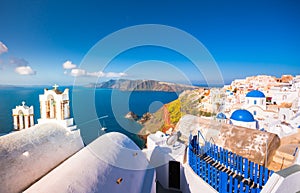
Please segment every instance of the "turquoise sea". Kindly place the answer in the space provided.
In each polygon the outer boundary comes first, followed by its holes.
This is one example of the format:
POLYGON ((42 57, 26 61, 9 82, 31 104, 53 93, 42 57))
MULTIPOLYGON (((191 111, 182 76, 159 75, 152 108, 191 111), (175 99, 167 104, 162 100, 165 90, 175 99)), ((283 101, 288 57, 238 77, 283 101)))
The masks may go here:
MULTIPOLYGON (((85 88, 76 88, 76 92, 83 95, 82 103, 75 105, 84 106, 84 102, 85 98, 84 93, 94 92, 94 106, 98 117, 107 116, 106 118, 91 121, 100 121, 101 125, 107 128, 106 132, 118 131, 125 134, 132 139, 135 143, 141 147, 143 147, 144 143, 136 134, 142 127, 134 121, 124 118, 125 114, 128 113, 127 110, 133 111, 140 116, 147 112, 154 112, 160 108, 164 104, 172 101, 178 98, 178 94, 173 92, 133 91, 135 92, 113 90, 109 89, 103 89, 85 88)), ((17 105, 21 105, 21 101, 25 101, 28 106, 34 105, 35 123, 40 116, 39 95, 44 93, 44 87, 7 87, 5 88, 0 88, 0 131, 1 135, 12 131, 13 126, 12 115, 12 110, 17 105)), ((74 120, 80 129, 84 142, 87 144, 97 138, 97 136, 105 133, 99 128, 95 128, 89 124, 81 123, 77 124, 75 115, 74 120)), ((72 97, 73 91, 72 87, 68 87, 70 90, 71 113, 73 118, 72 106, 72 97)), ((81 112, 83 116, 91 112, 81 112)), ((59 87, 60 90, 64 90, 65 87, 59 87)))

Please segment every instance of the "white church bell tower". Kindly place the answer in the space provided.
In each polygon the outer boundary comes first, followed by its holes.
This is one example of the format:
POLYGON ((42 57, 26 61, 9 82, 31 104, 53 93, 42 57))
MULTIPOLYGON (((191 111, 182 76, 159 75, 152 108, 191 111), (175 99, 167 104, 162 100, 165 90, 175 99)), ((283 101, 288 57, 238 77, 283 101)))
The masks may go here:
POLYGON ((30 127, 34 125, 34 111, 33 106, 27 107, 29 106, 26 106, 24 101, 23 100, 22 105, 16 106, 16 108, 12 110, 13 116, 13 122, 14 130, 19 131, 23 129, 29 128, 30 127))
POLYGON ((71 129, 69 130, 74 130, 76 129, 76 125, 74 125, 73 120, 70 116, 69 90, 67 87, 63 92, 59 90, 58 89, 58 85, 55 84, 52 90, 46 89, 44 89, 44 93, 45 94, 39 95, 40 104, 40 108, 41 118, 37 120, 39 124, 43 123, 52 122, 54 121, 59 123, 65 127, 71 129))

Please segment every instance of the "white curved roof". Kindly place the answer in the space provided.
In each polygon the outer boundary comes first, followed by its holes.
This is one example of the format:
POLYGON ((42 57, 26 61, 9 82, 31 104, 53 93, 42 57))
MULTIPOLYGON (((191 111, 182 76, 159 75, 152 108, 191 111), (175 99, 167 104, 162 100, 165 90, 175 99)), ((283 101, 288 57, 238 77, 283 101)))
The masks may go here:
POLYGON ((147 159, 140 149, 126 136, 120 133, 113 132, 103 135, 71 157, 25 191, 26 193, 33 192, 42 192, 46 193, 58 192, 62 193, 67 192, 86 192, 101 192, 105 193, 122 192, 138 193, 143 192, 155 192, 155 169, 150 169, 147 159))
POLYGON ((16 132, 0 137, 0 186, 1 192, 8 192, 12 193, 16 192, 20 192, 31 185, 35 181, 43 176, 58 165, 63 161, 83 147, 83 143, 81 139, 79 131, 77 132, 71 132, 65 128, 58 124, 53 123, 49 124, 40 124, 24 130, 16 132))
POLYGON ((143 170, 149 167, 149 162, 140 149, 132 140, 125 135, 117 132, 110 132, 103 135, 97 140, 86 147, 97 157, 103 161, 110 164, 114 166, 120 167, 124 169, 137 170, 143 170))

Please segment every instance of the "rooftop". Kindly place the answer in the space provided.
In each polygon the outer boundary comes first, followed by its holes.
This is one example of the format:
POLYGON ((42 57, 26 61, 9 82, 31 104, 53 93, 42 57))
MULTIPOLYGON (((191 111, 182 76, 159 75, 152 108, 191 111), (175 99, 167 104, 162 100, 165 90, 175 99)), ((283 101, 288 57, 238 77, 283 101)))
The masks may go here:
POLYGON ((247 110, 243 109, 239 109, 239 110, 234 111, 231 116, 230 119, 237 121, 247 122, 251 122, 255 121, 255 120, 252 114, 247 110))
POLYGON ((265 97, 264 93, 258 90, 253 90, 249 92, 248 92, 246 96, 247 97, 261 98, 265 98, 265 97))

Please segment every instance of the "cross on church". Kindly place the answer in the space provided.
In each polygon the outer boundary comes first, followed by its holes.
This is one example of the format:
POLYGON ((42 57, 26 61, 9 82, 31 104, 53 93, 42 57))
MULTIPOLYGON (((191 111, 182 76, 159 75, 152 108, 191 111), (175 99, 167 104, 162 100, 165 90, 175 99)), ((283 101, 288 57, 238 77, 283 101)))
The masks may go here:
POLYGON ((22 106, 26 105, 25 104, 25 101, 22 101, 22 106))
POLYGON ((58 90, 57 89, 59 86, 56 84, 53 86, 54 90, 58 90))

